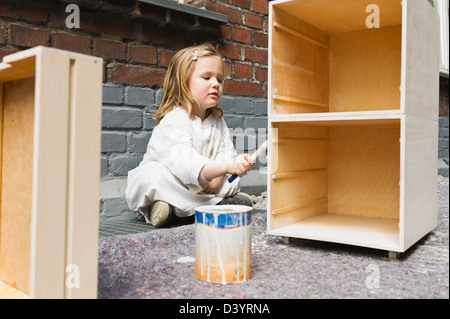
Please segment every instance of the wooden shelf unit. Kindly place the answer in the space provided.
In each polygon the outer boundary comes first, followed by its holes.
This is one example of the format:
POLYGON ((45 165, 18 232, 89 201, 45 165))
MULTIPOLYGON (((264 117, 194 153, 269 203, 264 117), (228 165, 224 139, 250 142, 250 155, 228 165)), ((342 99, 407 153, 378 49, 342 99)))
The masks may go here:
POLYGON ((97 260, 99 204, 102 74, 102 59, 90 56, 44 47, 37 47, 6 56, 0 64, 0 263, 0 297, 23 298, 97 298, 97 260))
POLYGON ((338 1, 328 0, 286 0, 270 2, 269 53, 269 88, 268 119, 269 136, 268 161, 268 234, 334 242, 375 248, 396 252, 404 252, 437 225, 437 158, 439 78, 439 32, 438 17, 426 0, 385 0, 371 1, 349 0, 338 1), (368 3, 379 6, 381 27, 369 29, 366 25, 368 3))

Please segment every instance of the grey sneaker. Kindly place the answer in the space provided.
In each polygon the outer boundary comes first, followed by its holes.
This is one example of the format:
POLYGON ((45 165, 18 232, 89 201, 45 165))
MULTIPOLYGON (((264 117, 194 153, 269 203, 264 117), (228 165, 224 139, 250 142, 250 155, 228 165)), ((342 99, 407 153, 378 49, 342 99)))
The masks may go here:
POLYGON ((154 202, 150 209, 149 214, 149 219, 151 223, 155 228, 159 228, 165 226, 169 221, 173 211, 173 207, 166 202, 162 201, 157 201, 155 202, 154 202))
POLYGON ((243 205, 253 207, 254 200, 253 200, 252 196, 249 195, 245 193, 240 192, 236 194, 236 195, 225 198, 224 198, 217 204, 220 205, 243 205))

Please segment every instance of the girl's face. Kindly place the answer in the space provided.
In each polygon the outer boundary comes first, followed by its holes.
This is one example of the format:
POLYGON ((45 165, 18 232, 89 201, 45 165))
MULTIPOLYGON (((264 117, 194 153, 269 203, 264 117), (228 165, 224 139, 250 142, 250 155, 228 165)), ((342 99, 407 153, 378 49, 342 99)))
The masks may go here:
POLYGON ((194 110, 194 114, 204 120, 206 116, 206 110, 215 106, 218 105, 223 93, 223 88, 222 84, 223 80, 223 67, 222 60, 216 56, 207 56, 203 57, 199 57, 189 81, 189 88, 193 96, 198 103, 194 110))

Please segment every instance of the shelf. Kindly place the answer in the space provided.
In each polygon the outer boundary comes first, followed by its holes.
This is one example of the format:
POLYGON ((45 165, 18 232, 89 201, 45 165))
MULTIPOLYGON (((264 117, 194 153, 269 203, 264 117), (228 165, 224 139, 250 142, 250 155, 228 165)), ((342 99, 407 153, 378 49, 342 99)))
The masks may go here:
POLYGON ((324 125, 335 126, 354 125, 389 124, 398 123, 398 121, 401 117, 401 112, 398 110, 385 110, 383 111, 372 111, 350 112, 338 112, 316 113, 290 114, 276 114, 269 115, 269 122, 275 123, 300 122, 305 122, 305 124, 314 125, 324 125))
POLYGON ((276 28, 284 31, 290 33, 290 34, 302 39, 310 42, 323 48, 328 49, 328 45, 324 44, 305 35, 301 33, 287 27, 279 23, 275 22, 274 22, 273 26, 276 28))
POLYGON ((328 109, 328 105, 322 103, 311 101, 301 99, 293 98, 275 94, 272 98, 275 100, 279 100, 293 103, 300 104, 305 104, 322 108, 328 109))
POLYGON ((305 175, 306 174, 315 173, 326 172, 326 169, 313 169, 309 170, 297 171, 293 172, 277 173, 271 175, 273 180, 281 179, 286 178, 293 178, 305 175))
POLYGON ((399 247, 399 231, 398 220, 391 219, 364 217, 329 213, 308 219, 272 230, 270 234, 282 236, 309 239, 361 246, 392 251, 398 251, 399 247))

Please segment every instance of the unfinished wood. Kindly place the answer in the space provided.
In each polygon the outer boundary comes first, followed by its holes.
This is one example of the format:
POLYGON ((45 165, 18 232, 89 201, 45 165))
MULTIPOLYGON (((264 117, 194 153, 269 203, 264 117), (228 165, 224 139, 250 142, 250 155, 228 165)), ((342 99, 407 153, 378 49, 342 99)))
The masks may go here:
POLYGON ((327 111, 326 105, 328 104, 328 50, 292 33, 303 34, 307 37, 328 46, 328 36, 322 31, 300 21, 288 13, 274 10, 273 22, 282 21, 283 29, 272 27, 270 31, 271 37, 271 45, 273 49, 271 53, 271 96, 275 95, 275 101, 272 101, 272 109, 275 114, 319 112, 327 111), (286 28, 293 32, 285 32, 286 28), (287 78, 286 74, 291 74, 287 78), (317 106, 322 106, 318 110, 317 106))
POLYGON ((300 99, 287 97, 275 94, 274 96, 273 94, 273 99, 276 100, 285 101, 299 104, 303 104, 321 107, 324 108, 328 108, 328 105, 322 103, 318 103, 313 101, 309 101, 300 99))
POLYGON ((276 173, 288 173, 301 171, 322 169, 327 167, 327 148, 328 140, 297 140, 295 146, 290 143, 288 144, 284 143, 278 144, 277 150, 279 158, 278 159, 278 168, 276 173))
POLYGON ((309 125, 309 122, 303 124, 301 121, 283 122, 273 122, 271 121, 270 125, 271 125, 273 136, 272 141, 276 143, 283 143, 289 140, 294 140, 292 141, 308 139, 310 140, 314 139, 327 140, 328 138, 328 130, 323 127, 313 125, 309 125))
POLYGON ((327 174, 326 170, 317 170, 313 171, 307 172, 295 178, 273 180, 272 205, 272 210, 298 205, 307 202, 309 202, 327 197, 327 174))
POLYGON ((312 217, 327 212, 327 170, 315 170, 313 171, 304 172, 293 178, 276 179, 271 181, 271 189, 270 198, 271 204, 270 209, 271 215, 270 220, 271 226, 274 229, 312 217))
POLYGON ((31 251, 31 263, 30 296, 34 298, 64 298, 64 293, 66 225, 68 153, 68 110, 67 105, 69 98, 69 60, 67 56, 60 54, 56 51, 48 51, 44 54, 37 54, 36 59, 36 88, 35 107, 38 111, 36 115, 37 134, 34 138, 35 155, 33 164, 34 180, 32 211, 32 230, 31 239, 33 243, 31 251))
POLYGON ((438 17, 426 0, 345 0, 341 1, 327 0, 280 0, 269 3, 269 90, 268 111, 269 143, 268 154, 268 233, 281 236, 305 238, 377 248, 397 252, 405 251, 436 226, 437 213, 436 184, 437 166, 439 67, 439 40, 438 17), (381 28, 368 29, 366 25, 366 6, 373 3, 379 7, 381 28))
POLYGON ((27 299, 30 297, 24 293, 23 292, 12 287, 8 285, 1 281, 0 282, 0 299, 27 299))
POLYGON ((376 29, 367 29, 358 31, 335 34, 330 35, 329 112, 338 112, 393 110, 400 110, 401 60, 401 25, 376 29))
POLYGON ((91 159, 98 159, 101 152, 101 107, 92 108, 92 105, 101 106, 102 92, 102 62, 94 59, 72 60, 70 66, 70 89, 69 116, 70 120, 69 143, 68 199, 67 224, 66 265, 76 265, 80 272, 79 288, 73 288, 66 285, 65 298, 97 298, 97 281, 98 263, 97 259, 98 249, 98 227, 85 227, 85 225, 98 225, 99 198, 100 162, 91 159))
POLYGON ((402 112, 412 116, 438 121, 439 103, 439 54, 440 50, 439 29, 439 17, 431 6, 425 1, 405 1, 403 15, 404 25, 403 23, 402 54, 402 93, 401 97, 402 112))
POLYGON ((277 140, 273 140, 273 143, 284 144, 295 144, 302 141, 325 141, 328 139, 324 138, 282 138, 277 140))
POLYGON ((29 285, 30 275, 31 214, 32 198, 33 157, 34 111, 34 77, 5 83, 3 87, 3 112, 2 137, 2 162, 1 167, 2 177, 0 235, 0 280, 13 287, 28 294, 30 289, 29 285))
POLYGON ((18 289, 33 298, 97 298, 97 256, 100 162, 102 61, 97 58, 44 47, 37 47, 4 57, 0 67, 0 82, 1 86, 2 116, 0 157, 2 157, 1 176, 0 247, 0 280, 10 287, 18 289), (75 275, 75 285, 71 285, 69 275, 75 275), (22 78, 26 74, 34 74, 33 78, 22 78), (5 269, 15 271, 6 274, 5 269))
POLYGON ((327 202, 327 198, 323 197, 325 198, 322 198, 310 201, 306 201, 299 204, 297 204, 290 206, 274 210, 271 211, 271 214, 274 215, 282 214, 287 212, 300 209, 306 207, 318 204, 326 203, 327 202))
POLYGON ((329 205, 328 209, 330 213, 383 218, 399 219, 400 191, 400 121, 397 125, 342 127, 330 127, 329 131, 328 168, 328 193, 329 205))
POLYGON ((402 239, 401 246, 404 251, 437 226, 437 174, 438 170, 437 166, 438 144, 438 122, 406 115, 402 119, 403 123, 402 128, 402 162, 401 173, 402 179, 401 210, 401 223, 402 239))
POLYGON ((292 172, 282 173, 272 174, 272 179, 291 178, 298 177, 304 174, 305 173, 317 171, 322 171, 326 169, 316 169, 314 170, 308 170, 292 172))
POLYGON ((2 238, 1 232, 2 208, 1 210, 2 197, 1 193, 2 193, 2 164, 3 141, 2 143, 3 135, 3 114, 4 86, 3 82, 0 82, 0 251, 1 249, 1 236, 2 238))
POLYGON ((297 1, 279 1, 276 5, 277 9, 287 12, 327 33, 339 33, 357 30, 366 29, 366 20, 370 13, 366 11, 366 7, 370 4, 376 4, 380 10, 380 26, 382 27, 401 24, 402 20, 402 0, 348 0, 344 1, 328 0, 299 0, 297 1))
POLYGON ((399 239, 398 220, 345 215, 337 214, 324 214, 307 219, 297 223, 292 223, 274 230, 274 234, 281 236, 298 237, 302 238, 360 246, 393 251, 399 251, 399 239))
POLYGON ((306 40, 312 43, 320 46, 326 49, 328 49, 328 45, 324 44, 309 37, 303 34, 289 28, 285 26, 278 22, 274 22, 273 25, 276 28, 280 29, 289 33, 304 40, 306 40))
POLYGON ((34 76, 35 74, 35 56, 30 56, 23 59, 14 61, 10 61, 9 63, 0 63, 0 82, 6 82, 34 76))
POLYGON ((346 126, 369 125, 380 125, 393 124, 397 123, 401 117, 401 112, 398 110, 386 110, 382 111, 344 112, 322 113, 303 114, 300 116, 295 116, 286 114, 272 115, 268 118, 271 123, 284 123, 283 125, 290 123, 299 123, 311 126, 340 126, 344 125, 346 126))
POLYGON ((268 230, 269 234, 285 236, 292 237, 298 237, 302 238, 302 233, 295 233, 295 231, 291 233, 284 233, 282 228, 297 224, 299 222, 315 217, 320 216, 327 213, 327 201, 322 199, 310 201, 309 205, 299 205, 296 207, 292 207, 295 205, 288 206, 287 208, 292 208, 294 209, 289 209, 277 215, 276 210, 271 210, 268 214, 268 219, 270 228, 268 230), (275 215, 271 213, 275 211, 275 215))

